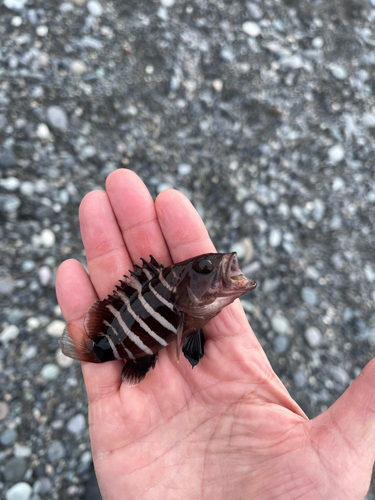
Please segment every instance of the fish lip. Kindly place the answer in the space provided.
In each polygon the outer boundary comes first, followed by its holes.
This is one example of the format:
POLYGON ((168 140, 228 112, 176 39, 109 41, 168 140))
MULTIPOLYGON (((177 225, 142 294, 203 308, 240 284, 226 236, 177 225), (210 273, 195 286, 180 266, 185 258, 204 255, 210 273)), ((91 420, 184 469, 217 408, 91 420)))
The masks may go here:
POLYGON ((222 271, 223 269, 223 282, 226 289, 231 289, 234 291, 243 290, 250 291, 256 288, 257 284, 255 281, 244 276, 244 278, 238 281, 231 279, 234 276, 244 275, 239 265, 236 252, 224 255, 222 271))

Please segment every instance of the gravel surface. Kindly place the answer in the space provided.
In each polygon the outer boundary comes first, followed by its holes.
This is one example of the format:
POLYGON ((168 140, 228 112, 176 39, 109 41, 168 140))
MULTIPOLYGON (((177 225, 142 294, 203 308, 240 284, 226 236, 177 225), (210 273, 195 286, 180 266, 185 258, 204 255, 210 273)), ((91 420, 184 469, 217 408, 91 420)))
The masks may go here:
MULTIPOLYGON (((201 214, 219 251, 237 250, 243 269, 258 282, 257 291, 242 300, 250 321, 276 372, 308 415, 316 416, 334 402, 373 356, 375 340, 375 258, 375 183, 374 179, 375 83, 375 0, 340 0, 309 2, 305 0, 231 0, 147 0, 105 1, 0 0, 0 488, 0 497, 9 500, 43 500, 95 499, 91 454, 88 434, 86 398, 79 366, 61 355, 57 342, 63 326, 54 291, 55 272, 60 262, 69 257, 85 261, 79 234, 77 213, 80 200, 90 189, 103 189, 105 177, 114 169, 125 166, 140 174, 154 196, 167 187, 176 187, 189 197, 201 214)), ((366 499, 375 500, 374 487, 366 499)))

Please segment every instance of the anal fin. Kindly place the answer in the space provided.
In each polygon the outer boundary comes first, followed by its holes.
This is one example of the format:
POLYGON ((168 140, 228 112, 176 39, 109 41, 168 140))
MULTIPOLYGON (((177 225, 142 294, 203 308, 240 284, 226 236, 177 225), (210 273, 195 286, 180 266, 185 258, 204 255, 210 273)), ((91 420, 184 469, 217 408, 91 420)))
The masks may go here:
POLYGON ((121 375, 122 380, 124 384, 130 387, 136 386, 143 380, 150 369, 155 367, 156 361, 158 357, 157 353, 151 356, 146 356, 132 360, 127 360, 123 368, 121 375))
POLYGON ((205 338, 202 330, 201 329, 196 332, 190 335, 185 339, 184 344, 182 350, 185 358, 189 361, 193 368, 197 365, 199 361, 204 355, 204 350, 205 338))

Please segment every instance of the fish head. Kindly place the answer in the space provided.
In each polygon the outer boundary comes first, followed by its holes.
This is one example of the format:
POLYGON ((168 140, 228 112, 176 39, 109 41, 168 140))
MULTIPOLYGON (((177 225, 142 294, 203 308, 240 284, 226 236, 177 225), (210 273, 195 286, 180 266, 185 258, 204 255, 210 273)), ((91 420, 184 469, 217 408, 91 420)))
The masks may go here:
POLYGON ((246 277, 242 272, 239 265, 236 252, 230 253, 210 253, 201 255, 180 263, 172 267, 174 275, 177 279, 176 292, 176 306, 182 311, 196 317, 215 316, 224 307, 232 302, 237 298, 254 289, 257 285, 255 281, 246 277))

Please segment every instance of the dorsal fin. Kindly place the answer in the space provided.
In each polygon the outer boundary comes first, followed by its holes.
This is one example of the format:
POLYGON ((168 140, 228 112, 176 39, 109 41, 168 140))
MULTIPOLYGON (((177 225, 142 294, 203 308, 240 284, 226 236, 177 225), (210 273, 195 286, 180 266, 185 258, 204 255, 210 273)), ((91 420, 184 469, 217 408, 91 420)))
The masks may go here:
POLYGON ((159 269, 164 269, 163 265, 158 263, 154 257, 150 255, 150 263, 141 258, 143 263, 142 267, 135 265, 135 271, 129 270, 130 276, 124 276, 125 280, 120 280, 120 285, 116 285, 113 293, 103 300, 94 302, 87 312, 84 319, 84 327, 88 337, 94 340, 102 337, 114 319, 113 308, 117 311, 121 310, 136 291, 140 289, 145 283, 159 274, 159 269), (112 308, 107 306, 114 306, 112 308))

